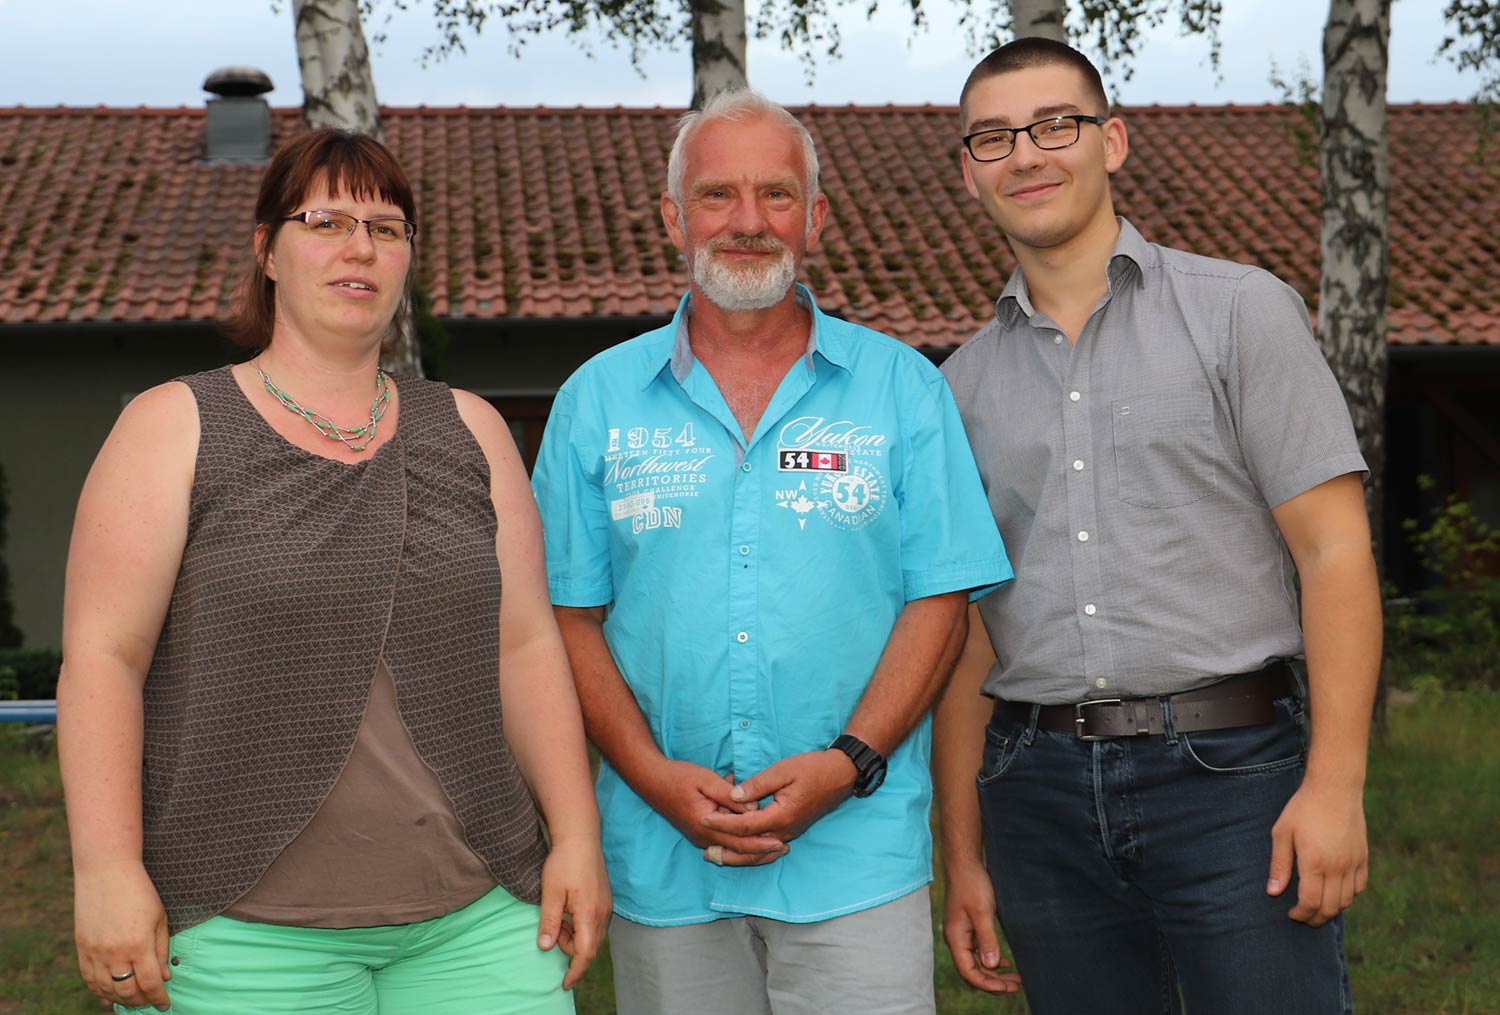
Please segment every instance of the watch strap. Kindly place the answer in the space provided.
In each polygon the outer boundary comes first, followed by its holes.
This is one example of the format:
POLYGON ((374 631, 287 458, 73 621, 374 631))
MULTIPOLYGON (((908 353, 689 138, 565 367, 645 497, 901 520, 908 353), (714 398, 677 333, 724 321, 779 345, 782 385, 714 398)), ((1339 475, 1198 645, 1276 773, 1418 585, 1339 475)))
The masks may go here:
POLYGON ((880 753, 858 738, 849 734, 841 734, 829 745, 829 749, 839 750, 847 755, 855 766, 857 774, 852 793, 857 797, 869 796, 883 782, 887 765, 886 760, 880 753))

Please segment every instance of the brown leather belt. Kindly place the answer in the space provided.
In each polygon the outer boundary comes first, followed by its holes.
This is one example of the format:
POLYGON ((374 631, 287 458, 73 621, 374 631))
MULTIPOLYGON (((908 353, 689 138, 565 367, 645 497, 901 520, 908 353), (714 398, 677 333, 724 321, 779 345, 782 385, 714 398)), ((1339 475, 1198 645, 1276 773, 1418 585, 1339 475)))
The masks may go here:
MULTIPOLYGON (((1159 734, 1164 732, 1163 701, 1170 702, 1175 731, 1186 732, 1264 725, 1275 720, 1274 700, 1294 694, 1293 685, 1286 662, 1279 659, 1257 671, 1228 677, 1210 686, 1167 696, 1132 699, 1095 699, 1075 705, 1040 706, 1036 726, 1049 731, 1072 734, 1082 741, 1159 734)), ((995 714, 1016 723, 1029 723, 1033 705, 1022 702, 996 701, 995 714)))

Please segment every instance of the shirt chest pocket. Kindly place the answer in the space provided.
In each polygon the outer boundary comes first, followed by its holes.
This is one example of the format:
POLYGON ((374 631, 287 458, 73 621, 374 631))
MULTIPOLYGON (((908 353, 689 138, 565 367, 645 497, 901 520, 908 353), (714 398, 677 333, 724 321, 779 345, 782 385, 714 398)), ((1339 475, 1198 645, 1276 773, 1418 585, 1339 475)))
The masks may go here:
POLYGON ((1113 400, 1111 413, 1118 497, 1122 502, 1145 508, 1172 508, 1199 501, 1216 490, 1215 434, 1211 393, 1149 393, 1113 400))

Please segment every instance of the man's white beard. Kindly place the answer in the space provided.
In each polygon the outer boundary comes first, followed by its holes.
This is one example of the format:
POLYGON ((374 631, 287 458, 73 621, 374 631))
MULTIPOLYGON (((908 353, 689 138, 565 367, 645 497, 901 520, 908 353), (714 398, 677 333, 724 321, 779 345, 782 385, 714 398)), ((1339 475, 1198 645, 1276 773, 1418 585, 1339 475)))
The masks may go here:
MULTIPOLYGON (((766 266, 748 266, 737 268, 716 257, 715 244, 710 243, 700 247, 692 261, 692 275, 694 281, 710 301, 723 310, 731 312, 758 310, 773 307, 785 297, 795 281, 796 267, 791 249, 779 243, 781 254, 775 262, 766 266)), ((731 241, 724 246, 741 246, 731 241)))

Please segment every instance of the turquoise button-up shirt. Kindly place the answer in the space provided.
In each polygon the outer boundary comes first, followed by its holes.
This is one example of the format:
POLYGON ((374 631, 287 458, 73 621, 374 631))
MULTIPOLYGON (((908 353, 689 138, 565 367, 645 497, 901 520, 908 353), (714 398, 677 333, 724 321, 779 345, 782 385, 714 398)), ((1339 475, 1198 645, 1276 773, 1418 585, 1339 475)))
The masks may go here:
MULTIPOLYGON (((568 380, 557 396, 533 477, 544 527, 551 599, 561 607, 610 606, 603 632, 663 754, 743 779, 792 754, 827 748, 851 716, 906 601, 964 589, 975 599, 1013 576, 949 389, 938 371, 918 352, 886 336, 822 314, 799 286, 814 319, 808 351, 785 375, 748 442, 711 376, 693 357, 687 340, 688 296, 669 325, 597 355, 568 380)), ((929 721, 925 718, 890 757, 887 781, 868 799, 848 799, 796 839, 788 856, 759 867, 716 867, 604 764, 597 784, 606 858, 619 916, 663 927, 747 914, 808 923, 878 905, 919 888, 931 879, 929 721)))

